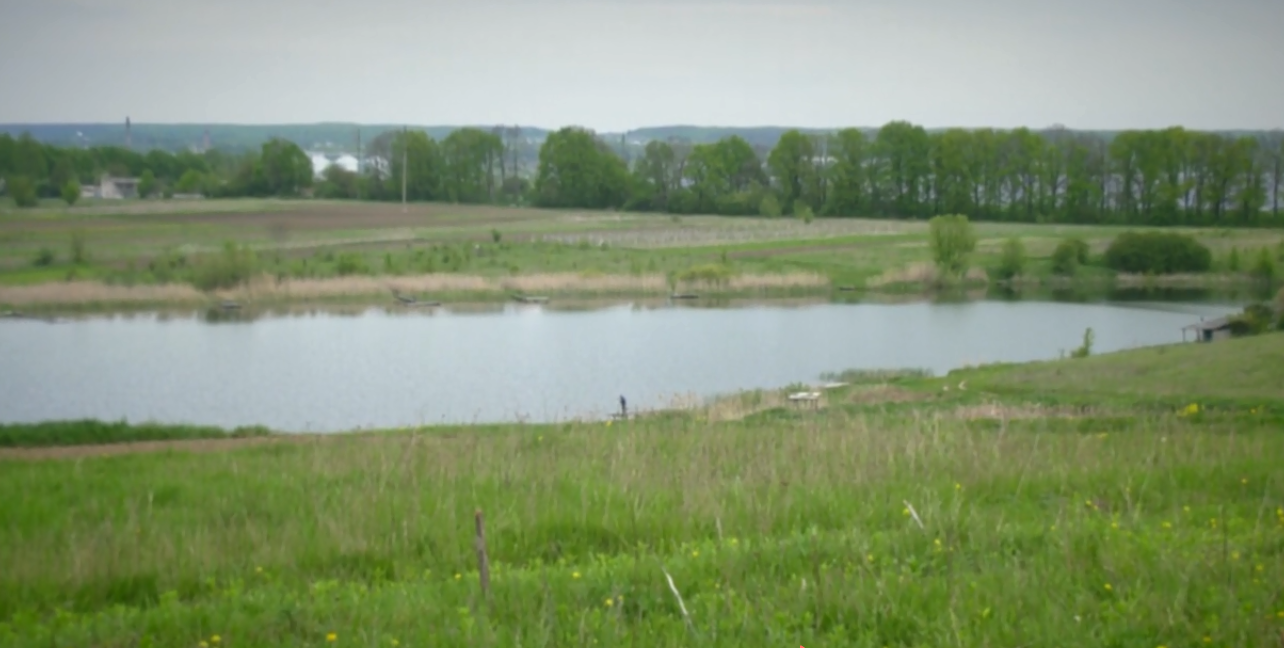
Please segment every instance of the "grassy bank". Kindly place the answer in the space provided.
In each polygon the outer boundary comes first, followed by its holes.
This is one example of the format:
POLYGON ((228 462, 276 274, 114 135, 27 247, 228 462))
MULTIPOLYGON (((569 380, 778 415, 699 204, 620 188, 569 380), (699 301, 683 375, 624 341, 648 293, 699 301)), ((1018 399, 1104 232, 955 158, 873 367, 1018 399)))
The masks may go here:
POLYGON ((702 410, 614 423, 431 429, 306 439, 217 453, 136 454, 69 461, 4 461, 0 471, 0 592, 0 643, 7 645, 301 646, 590 645, 1115 646, 1274 645, 1284 624, 1284 488, 1277 461, 1284 453, 1284 397, 1262 386, 1284 384, 1284 365, 1259 360, 1284 356, 1284 334, 1029 365, 977 368, 938 378, 895 374, 827 391, 819 411, 762 404, 722 423, 702 410), (490 596, 481 593, 472 536, 476 509, 484 510, 491 571, 490 596))
MULTIPOLYGON (((412 205, 404 214, 397 205, 316 201, 211 200, 184 204, 153 201, 9 213, 0 218, 0 308, 24 308, 61 306, 199 303, 229 292, 245 293, 247 284, 291 287, 258 290, 271 298, 287 300, 332 299, 334 294, 374 296, 389 282, 410 282, 455 298, 488 299, 513 283, 530 283, 531 289, 571 296, 610 294, 650 295, 668 291, 711 291, 748 296, 783 281, 795 291, 823 292, 837 286, 856 291, 919 291, 936 283, 924 221, 823 219, 808 224, 792 219, 695 217, 428 204, 412 205)), ((1214 269, 1208 274, 1160 279, 1117 275, 1100 265, 1099 256, 1121 227, 977 223, 978 245, 967 282, 979 285, 995 282, 1005 240, 1020 237, 1028 258, 1017 286, 1040 287, 1123 285, 1174 285, 1221 288, 1254 285, 1250 270, 1261 251, 1284 256, 1284 234, 1266 230, 1189 230, 1214 252, 1214 269), (1096 260, 1071 277, 1054 276, 1051 259, 1055 246, 1069 236, 1084 240, 1096 260)))

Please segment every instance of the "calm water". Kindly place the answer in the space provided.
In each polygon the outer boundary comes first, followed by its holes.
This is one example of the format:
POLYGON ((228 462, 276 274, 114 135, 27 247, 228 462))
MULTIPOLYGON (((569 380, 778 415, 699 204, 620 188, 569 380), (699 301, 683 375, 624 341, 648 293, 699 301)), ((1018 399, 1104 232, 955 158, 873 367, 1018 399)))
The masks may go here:
POLYGON ((0 422, 22 422, 83 417, 211 424, 229 427, 258 424, 289 431, 328 431, 429 423, 516 420, 546 421, 607 414, 625 394, 633 408, 663 406, 676 393, 714 394, 816 380, 822 372, 854 368, 927 368, 940 374, 968 363, 1049 359, 1079 344, 1085 328, 1093 327, 1099 352, 1180 341, 1183 325, 1238 310, 1225 305, 1159 303, 1093 304, 982 301, 956 304, 826 304, 795 307, 765 306, 720 309, 680 307, 644 308, 626 305, 574 313, 516 304, 487 312, 399 311, 377 308, 350 315, 316 313, 212 324, 200 317, 108 316, 51 323, 27 320, 0 320, 0 422))

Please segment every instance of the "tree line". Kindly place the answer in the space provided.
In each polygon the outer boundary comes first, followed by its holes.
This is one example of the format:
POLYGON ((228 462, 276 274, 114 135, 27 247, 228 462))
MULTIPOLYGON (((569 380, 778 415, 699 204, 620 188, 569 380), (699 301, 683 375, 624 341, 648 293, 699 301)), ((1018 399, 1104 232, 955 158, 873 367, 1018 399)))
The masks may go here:
POLYGON ((438 140, 421 131, 385 131, 364 148, 371 162, 359 174, 331 166, 315 184, 308 158, 297 145, 276 138, 250 154, 134 152, 118 147, 75 149, 43 145, 29 136, 0 135, 0 176, 29 178, 40 195, 53 197, 70 178, 89 179, 102 172, 138 176, 151 172, 159 189, 219 196, 313 195, 340 199, 401 200, 422 201, 522 203, 550 207, 735 215, 805 215, 925 218, 943 214, 963 214, 974 220, 1153 225, 1243 226, 1284 225, 1280 212, 1284 189, 1284 134, 1235 135, 1181 129, 1122 131, 1111 138, 1059 128, 1040 130, 952 129, 935 132, 898 120, 869 133, 855 128, 829 133, 785 131, 773 147, 756 146, 735 135, 707 144, 655 140, 634 156, 587 129, 568 127, 548 134, 541 147, 533 179, 524 175, 509 141, 492 131, 463 127, 438 140))

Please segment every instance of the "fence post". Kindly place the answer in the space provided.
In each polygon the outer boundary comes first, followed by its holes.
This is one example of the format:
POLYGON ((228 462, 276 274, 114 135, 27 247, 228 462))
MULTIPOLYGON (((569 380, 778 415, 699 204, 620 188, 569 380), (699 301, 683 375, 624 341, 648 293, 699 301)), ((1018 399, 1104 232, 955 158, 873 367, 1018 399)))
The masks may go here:
POLYGON ((485 539, 483 512, 479 508, 475 513, 475 546, 477 554, 479 566, 479 579, 481 588, 484 595, 488 600, 490 596, 490 583, 489 564, 485 539))

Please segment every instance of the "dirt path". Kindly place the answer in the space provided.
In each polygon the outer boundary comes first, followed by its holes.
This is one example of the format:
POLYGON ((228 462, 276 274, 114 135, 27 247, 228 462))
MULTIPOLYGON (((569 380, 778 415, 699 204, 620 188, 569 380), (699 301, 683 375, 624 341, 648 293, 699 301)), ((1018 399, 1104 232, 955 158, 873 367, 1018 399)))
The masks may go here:
POLYGON ((324 435, 308 434, 291 434, 267 437, 129 442, 125 443, 27 448, 0 448, 0 460, 29 460, 68 459, 172 451, 201 453, 225 451, 254 446, 283 443, 305 443, 319 440, 324 435))

